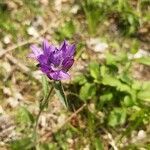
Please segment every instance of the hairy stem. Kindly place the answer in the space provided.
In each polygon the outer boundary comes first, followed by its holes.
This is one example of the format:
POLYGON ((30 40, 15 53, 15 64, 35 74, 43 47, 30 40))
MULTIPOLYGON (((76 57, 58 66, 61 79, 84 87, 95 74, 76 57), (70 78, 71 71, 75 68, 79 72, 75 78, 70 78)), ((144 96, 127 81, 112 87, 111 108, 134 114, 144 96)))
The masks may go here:
POLYGON ((34 131, 33 129, 33 134, 34 144, 37 145, 37 132, 38 124, 40 116, 44 109, 47 105, 49 100, 50 95, 52 94, 53 88, 52 86, 46 98, 43 99, 45 100, 41 102, 44 102, 40 104, 40 110, 36 118, 35 122, 34 131))

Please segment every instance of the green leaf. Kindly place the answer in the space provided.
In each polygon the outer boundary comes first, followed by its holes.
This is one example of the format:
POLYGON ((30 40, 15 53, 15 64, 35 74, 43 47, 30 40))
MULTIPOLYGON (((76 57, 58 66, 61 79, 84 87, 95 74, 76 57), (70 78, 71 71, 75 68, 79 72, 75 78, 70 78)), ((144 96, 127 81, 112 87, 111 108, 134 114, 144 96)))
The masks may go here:
POLYGON ((97 3, 98 0, 94 1, 96 0, 92 1, 94 0, 90 1, 92 0, 88 1, 90 0, 86 0, 82 2, 82 7, 85 14, 88 27, 88 30, 90 34, 94 34, 96 33, 97 25, 100 23, 98 22, 104 18, 104 14, 102 8, 101 10, 98 4, 97 6, 98 1, 97 3))
POLYGON ((57 38, 61 40, 63 40, 65 38, 71 38, 75 32, 76 29, 74 24, 72 20, 67 22, 61 27, 60 28, 57 32, 56 35, 57 33, 57 38))
MULTIPOLYGON (((120 81, 121 81, 126 84, 128 85, 132 85, 133 83, 133 79, 127 74, 128 72, 129 71, 125 72, 124 72, 119 75, 119 77, 120 81)), ((124 67, 126 67, 125 65, 124 67)))
POLYGON ((125 123, 127 114, 126 109, 122 108, 114 108, 111 112, 108 118, 108 125, 109 125, 113 127, 117 126, 118 125, 123 125, 125 123))
POLYGON ((99 79, 100 75, 100 68, 98 63, 94 62, 93 62, 89 64, 90 73, 93 78, 97 80, 99 79))
POLYGON ((100 139, 101 138, 95 138, 94 145, 95 143, 95 150, 104 150, 102 142, 100 139))
POLYGON ((29 138, 24 138, 20 140, 16 140, 11 143, 10 146, 12 150, 29 150, 33 149, 33 145, 31 139, 29 138))
POLYGON ((79 42, 76 48, 76 50, 75 59, 78 60, 81 56, 84 51, 85 43, 84 42, 80 42, 80 44, 79 42))
POLYGON ((100 73, 102 77, 106 77, 105 76, 108 72, 108 68, 104 65, 103 64, 100 68, 100 73))
POLYGON ((109 92, 105 92, 104 94, 100 96, 100 101, 105 102, 111 101, 113 97, 113 92, 112 94, 109 90, 109 92))
POLYGON ((18 111, 17 112, 17 118, 16 116, 17 122, 18 122, 22 124, 27 125, 31 123, 34 123, 34 118, 32 114, 24 107, 20 107, 18 111))
POLYGON ((106 63, 109 65, 116 65, 116 57, 110 53, 106 53, 106 63))
POLYGON ((81 87, 80 91, 80 95, 79 93, 81 99, 85 101, 88 99, 92 98, 96 93, 96 88, 94 84, 86 83, 81 87))
POLYGON ((150 102, 150 82, 146 82, 144 83, 143 84, 141 89, 142 90, 138 92, 137 97, 142 100, 150 102))
POLYGON ((141 90, 142 86, 142 83, 138 81, 134 80, 136 81, 131 80, 133 81, 132 85, 132 89, 137 90, 141 90))
POLYGON ((132 100, 131 96, 127 96, 129 95, 125 96, 123 100, 124 100, 123 103, 125 106, 130 107, 134 105, 134 101, 132 100))
POLYGON ((131 89, 128 85, 123 83, 118 79, 112 76, 107 75, 102 79, 102 83, 105 85, 108 85, 114 87, 116 87, 117 90, 130 93, 131 94, 132 93, 131 89))
POLYGON ((128 59, 127 54, 125 52, 121 51, 122 52, 119 52, 116 54, 115 55, 108 52, 107 54, 106 52, 106 63, 109 65, 115 65, 116 67, 117 63, 123 64, 121 63, 126 62, 128 61, 128 59))
POLYGON ((59 97, 60 102, 64 105, 65 108, 68 108, 68 104, 67 97, 65 95, 63 87, 61 83, 61 81, 54 81, 54 85, 53 83, 54 87, 54 88, 58 97, 59 97))
POLYGON ((42 84, 44 97, 45 99, 48 95, 49 91, 49 84, 46 76, 44 74, 42 77, 42 84))
POLYGON ((82 85, 86 83, 87 81, 84 75, 79 75, 75 77, 73 81, 75 83, 79 83, 77 84, 82 85))
POLYGON ((150 66, 150 57, 146 56, 148 57, 143 57, 135 59, 136 62, 146 65, 150 66))
POLYGON ((57 148, 57 144, 53 142, 54 143, 44 143, 40 144, 40 150, 56 150, 57 148))
POLYGON ((150 102, 150 90, 144 90, 146 91, 141 91, 139 92, 137 97, 142 100, 150 102))
POLYGON ((137 40, 133 40, 132 44, 131 51, 132 54, 136 54, 138 52, 139 46, 139 42, 137 40))

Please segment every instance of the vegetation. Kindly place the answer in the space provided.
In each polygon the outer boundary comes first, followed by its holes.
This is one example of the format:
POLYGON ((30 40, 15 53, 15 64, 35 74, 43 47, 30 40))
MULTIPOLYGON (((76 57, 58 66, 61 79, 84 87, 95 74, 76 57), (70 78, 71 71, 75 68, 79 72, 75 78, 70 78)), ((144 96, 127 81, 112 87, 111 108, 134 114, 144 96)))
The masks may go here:
POLYGON ((83 150, 92 150, 123 149, 128 150, 141 149, 146 150, 150 149, 150 86, 149 66, 150 66, 149 44, 150 40, 149 33, 150 26, 149 22, 150 18, 150 4, 149 0, 82 0, 65 1, 61 0, 50 1, 48 0, 30 0, 14 0, 10 1, 0 1, 0 16, 1 20, 0 25, 0 58, 0 80, 0 149, 25 150, 37 149, 38 150, 72 150, 83 150), (31 43, 41 43, 44 37, 51 43, 57 44, 66 39, 71 43, 76 43, 75 63, 70 70, 71 79, 63 82, 64 91, 68 101, 69 109, 65 109, 59 99, 64 98, 58 90, 51 90, 52 81, 38 71, 36 64, 29 60, 27 56, 30 52, 30 48, 31 43), (50 90, 51 94, 48 103, 45 101, 50 90))

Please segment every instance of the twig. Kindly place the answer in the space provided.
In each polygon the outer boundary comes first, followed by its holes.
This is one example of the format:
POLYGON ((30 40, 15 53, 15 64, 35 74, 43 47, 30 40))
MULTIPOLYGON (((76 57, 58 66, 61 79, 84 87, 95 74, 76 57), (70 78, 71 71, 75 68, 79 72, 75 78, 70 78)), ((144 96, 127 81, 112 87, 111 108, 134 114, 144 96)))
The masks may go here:
POLYGON ((52 132, 55 133, 57 132, 67 123, 75 116, 84 109, 87 105, 88 104, 83 104, 82 106, 69 117, 59 126, 52 132))
POLYGON ((49 27, 48 27, 44 29, 43 29, 39 35, 38 37, 33 37, 28 40, 24 41, 12 46, 13 47, 10 47, 6 50, 1 50, 0 53, 0 58, 7 53, 17 48, 25 45, 31 43, 35 41, 49 29, 49 27))
POLYGON ((5 129, 0 132, 0 140, 5 137, 6 139, 8 136, 9 135, 14 131, 15 127, 14 125, 11 126, 5 129))
POLYGON ((56 16, 55 18, 53 12, 51 15, 51 20, 52 18, 51 22, 52 23, 48 25, 46 24, 43 25, 43 31, 42 29, 39 33, 39 36, 37 37, 33 37, 28 40, 26 40, 22 42, 16 44, 12 46, 5 50, 3 49, 0 50, 0 58, 9 52, 10 52, 15 49, 19 47, 21 47, 25 45, 29 44, 35 41, 39 38, 45 33, 49 30, 50 32, 51 30, 49 29, 53 29, 51 28, 58 26, 58 23, 60 23, 56 21, 58 21, 56 18, 56 16))
POLYGON ((109 133, 105 128, 101 128, 107 135, 110 141, 109 143, 112 147, 114 150, 118 150, 117 145, 116 147, 116 142, 114 140, 112 136, 113 135, 109 133))
POLYGON ((29 68, 24 64, 22 63, 17 59, 11 55, 10 54, 6 54, 6 58, 17 67, 18 67, 20 71, 21 71, 25 74, 38 81, 40 80, 37 78, 36 77, 32 71, 29 69, 31 68, 29 68))
POLYGON ((7 50, 1 50, 0 53, 0 58, 7 53, 17 48, 25 45, 31 43, 36 40, 36 38, 32 38, 26 41, 24 41, 15 45, 14 44, 11 48, 10 46, 7 50))
POLYGON ((6 54, 7 59, 15 65, 19 67, 24 73, 29 73, 30 71, 30 69, 25 65, 18 60, 14 57, 12 55, 6 54))

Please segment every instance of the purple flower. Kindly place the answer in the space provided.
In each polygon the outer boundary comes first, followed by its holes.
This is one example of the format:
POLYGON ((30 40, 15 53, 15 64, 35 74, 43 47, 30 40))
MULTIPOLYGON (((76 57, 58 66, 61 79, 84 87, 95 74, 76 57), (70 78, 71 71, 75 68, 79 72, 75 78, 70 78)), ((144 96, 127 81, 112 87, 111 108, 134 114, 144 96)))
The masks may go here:
POLYGON ((47 75, 50 79, 57 80, 61 80, 70 78, 70 76, 67 72, 71 67, 73 65, 74 61, 75 46, 74 44, 70 44, 66 41, 64 40, 60 46, 59 48, 58 48, 53 45, 49 44, 47 40, 44 40, 41 48, 38 47, 34 45, 31 45, 31 48, 32 52, 33 53, 29 54, 29 57, 34 59, 38 61, 39 64, 38 65, 41 71, 47 75))

